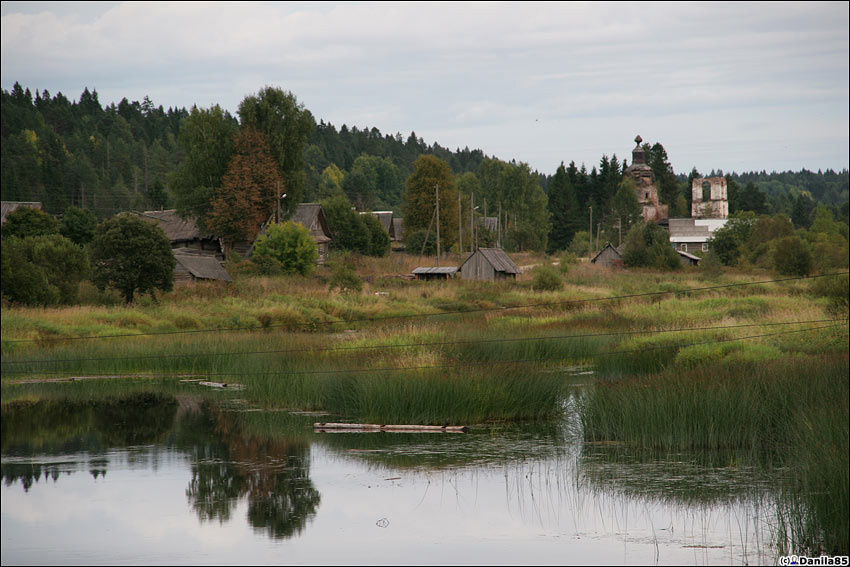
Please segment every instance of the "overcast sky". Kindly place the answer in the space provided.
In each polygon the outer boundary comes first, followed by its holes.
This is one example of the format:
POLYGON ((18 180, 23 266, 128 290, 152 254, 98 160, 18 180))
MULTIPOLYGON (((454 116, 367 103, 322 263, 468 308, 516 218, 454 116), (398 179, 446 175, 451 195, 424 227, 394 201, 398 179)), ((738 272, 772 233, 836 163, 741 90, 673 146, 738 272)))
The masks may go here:
POLYGON ((562 160, 596 165, 603 154, 630 159, 635 135, 664 145, 676 172, 720 170, 728 171, 848 168, 850 93, 850 3, 715 4, 457 3, 151 3, 2 2, 2 89, 10 90, 14 83, 78 100, 84 86, 98 91, 102 104, 150 97, 156 105, 184 107, 220 105, 234 113, 243 97, 269 85, 292 91, 315 117, 340 126, 376 127, 384 133, 411 133, 453 149, 466 146, 503 159, 521 161, 551 175, 562 160))

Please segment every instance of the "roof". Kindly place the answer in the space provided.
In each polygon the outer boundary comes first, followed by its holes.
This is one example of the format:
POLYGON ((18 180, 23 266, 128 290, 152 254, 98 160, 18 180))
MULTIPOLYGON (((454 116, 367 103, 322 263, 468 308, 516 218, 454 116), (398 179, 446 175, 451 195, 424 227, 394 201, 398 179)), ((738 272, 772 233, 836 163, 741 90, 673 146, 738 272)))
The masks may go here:
POLYGON ((725 226, 727 219, 717 219, 671 218, 669 222, 670 242, 675 243, 694 243, 705 242, 710 239, 714 231, 725 226))
POLYGON ((480 248, 464 262, 464 265, 476 254, 480 253, 493 267, 496 271, 506 273, 519 274, 520 271, 518 267, 501 248, 480 248))
POLYGON ((175 242, 199 239, 214 238, 212 235, 202 235, 194 219, 184 219, 180 217, 175 209, 159 211, 147 211, 135 214, 141 217, 156 221, 166 234, 170 241, 175 242))
POLYGON ((597 259, 602 253, 606 251, 606 249, 611 249, 618 257, 622 257, 622 253, 615 247, 609 243, 606 243, 606 246, 601 249, 591 260, 591 263, 595 263, 597 259))
POLYGON ((301 203, 296 208, 291 220, 305 226, 310 232, 315 241, 319 243, 328 242, 332 240, 331 235, 320 203, 301 203))
POLYGON ((449 274, 454 275, 458 271, 458 267, 452 266, 447 267, 418 267, 413 270, 412 274, 449 274))
POLYGON ((677 253, 682 256, 687 258, 696 263, 698 263, 701 259, 700 257, 696 256, 684 251, 680 250, 676 250, 677 253))
POLYGON ((394 217, 393 219, 394 235, 397 240, 401 240, 403 236, 403 218, 399 217, 394 217))
POLYGON ((392 211, 375 211, 371 213, 379 220, 386 231, 392 236, 394 233, 393 215, 392 211))
POLYGON ((189 254, 175 254, 175 259, 196 278, 201 279, 221 280, 222 281, 232 282, 232 278, 217 259, 214 257, 189 254))
POLYGON ((43 210, 43 206, 41 202, 28 202, 6 201, 2 201, 2 218, 0 218, 0 224, 4 224, 8 214, 20 208, 31 208, 43 210))

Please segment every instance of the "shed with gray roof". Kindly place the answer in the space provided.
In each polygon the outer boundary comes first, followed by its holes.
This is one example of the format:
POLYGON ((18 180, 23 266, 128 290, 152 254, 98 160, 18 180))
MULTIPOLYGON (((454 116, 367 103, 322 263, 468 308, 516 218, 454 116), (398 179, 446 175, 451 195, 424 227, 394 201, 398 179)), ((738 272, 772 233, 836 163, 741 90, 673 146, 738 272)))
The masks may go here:
POLYGON ((460 268, 462 278, 466 279, 491 281, 499 279, 515 279, 520 271, 518 267, 501 248, 479 248, 466 260, 460 268))
POLYGON ((217 258, 210 256, 203 256, 195 254, 191 254, 175 253, 176 264, 174 271, 174 282, 178 285, 200 280, 208 280, 232 282, 232 278, 217 258))

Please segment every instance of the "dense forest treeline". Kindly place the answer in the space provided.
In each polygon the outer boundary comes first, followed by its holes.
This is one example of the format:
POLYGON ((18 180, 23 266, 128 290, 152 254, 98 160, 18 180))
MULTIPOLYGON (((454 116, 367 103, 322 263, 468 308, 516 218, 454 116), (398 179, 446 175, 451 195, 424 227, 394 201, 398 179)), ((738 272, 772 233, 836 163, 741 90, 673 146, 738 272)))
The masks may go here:
MULTIPOLYGON (((140 102, 125 99, 102 106, 96 90, 85 89, 77 101, 44 90, 33 93, 16 82, 11 91, 2 90, 2 200, 42 202, 49 213, 60 214, 69 206, 92 210, 101 219, 120 211, 175 207, 191 211, 193 203, 178 202, 179 170, 186 170, 187 148, 185 125, 198 109, 162 108, 146 97, 140 102)), ((564 173, 532 171, 526 164, 498 160, 478 149, 450 149, 423 140, 413 132, 408 135, 381 133, 377 128, 339 127, 314 118, 306 111, 306 143, 300 145, 299 172, 284 173, 285 182, 295 188, 293 195, 302 201, 317 201, 343 194, 360 210, 390 209, 402 214, 405 185, 420 154, 433 155, 448 163, 464 200, 473 194, 480 213, 495 216, 500 208, 508 224, 529 231, 560 227, 563 234, 550 236, 561 246, 587 225, 589 206, 602 230, 611 230, 613 219, 620 217, 615 199, 626 163, 614 155, 601 157, 599 164, 565 166, 564 173), (573 211, 560 220, 554 202, 573 211), (545 218, 547 198, 550 219, 545 218)), ((760 214, 787 214, 799 227, 809 227, 818 203, 830 206, 836 218, 847 222, 849 171, 751 172, 727 174, 731 212, 748 209, 760 214)), ((674 172, 661 143, 645 144, 649 164, 657 175, 662 203, 669 204, 672 216, 690 216, 690 180, 700 172, 674 172)), ((220 124, 235 136, 241 120, 221 110, 220 124)), ((540 235, 525 235, 540 246, 540 235)), ((724 175, 719 169, 704 176, 724 175)))

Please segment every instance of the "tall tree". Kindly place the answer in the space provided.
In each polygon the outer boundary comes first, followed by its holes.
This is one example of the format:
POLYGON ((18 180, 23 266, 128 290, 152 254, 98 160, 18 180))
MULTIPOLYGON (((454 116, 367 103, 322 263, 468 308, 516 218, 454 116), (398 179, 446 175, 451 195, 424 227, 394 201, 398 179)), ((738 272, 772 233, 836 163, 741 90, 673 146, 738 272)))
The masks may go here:
POLYGON ((212 198, 221 185, 233 151, 233 142, 238 126, 231 116, 216 105, 209 109, 200 109, 193 107, 180 132, 179 144, 185 155, 184 161, 171 178, 170 183, 176 197, 177 210, 183 217, 192 217, 203 226, 210 209, 212 198))
POLYGON ((127 303, 131 303, 136 293, 149 293, 153 295, 157 289, 169 292, 173 286, 173 272, 176 262, 168 238, 158 225, 144 220, 134 214, 126 213, 118 215, 99 224, 90 246, 91 264, 94 284, 101 290, 108 286, 113 287, 119 291, 127 303))
POLYGON ((565 167, 562 161, 550 185, 548 200, 548 208, 551 215, 552 226, 548 241, 548 249, 550 253, 567 249, 577 229, 577 221, 579 217, 578 205, 574 189, 571 184, 565 167))
POLYGON ((235 140, 233 155, 229 162, 227 171, 222 178, 222 183, 211 203, 206 222, 208 228, 223 239, 228 248, 238 241, 252 241, 258 233, 263 223, 267 221, 277 206, 279 195, 286 190, 278 171, 276 163, 261 133, 252 126, 246 126, 235 140))
POLYGON ((278 88, 265 87, 256 94, 247 96, 240 104, 238 112, 243 127, 253 126, 262 133, 278 166, 278 170, 287 188, 288 198, 284 201, 285 213, 290 215, 303 198, 306 182, 303 152, 315 124, 312 114, 299 103, 293 93, 278 88))
POLYGON ((451 169, 447 162, 431 155, 422 155, 414 162, 414 172, 407 178, 404 196, 404 209, 405 232, 411 234, 417 231, 427 229, 436 208, 436 194, 439 187, 440 221, 440 233, 443 250, 447 250, 457 240, 458 220, 457 194, 451 169))

